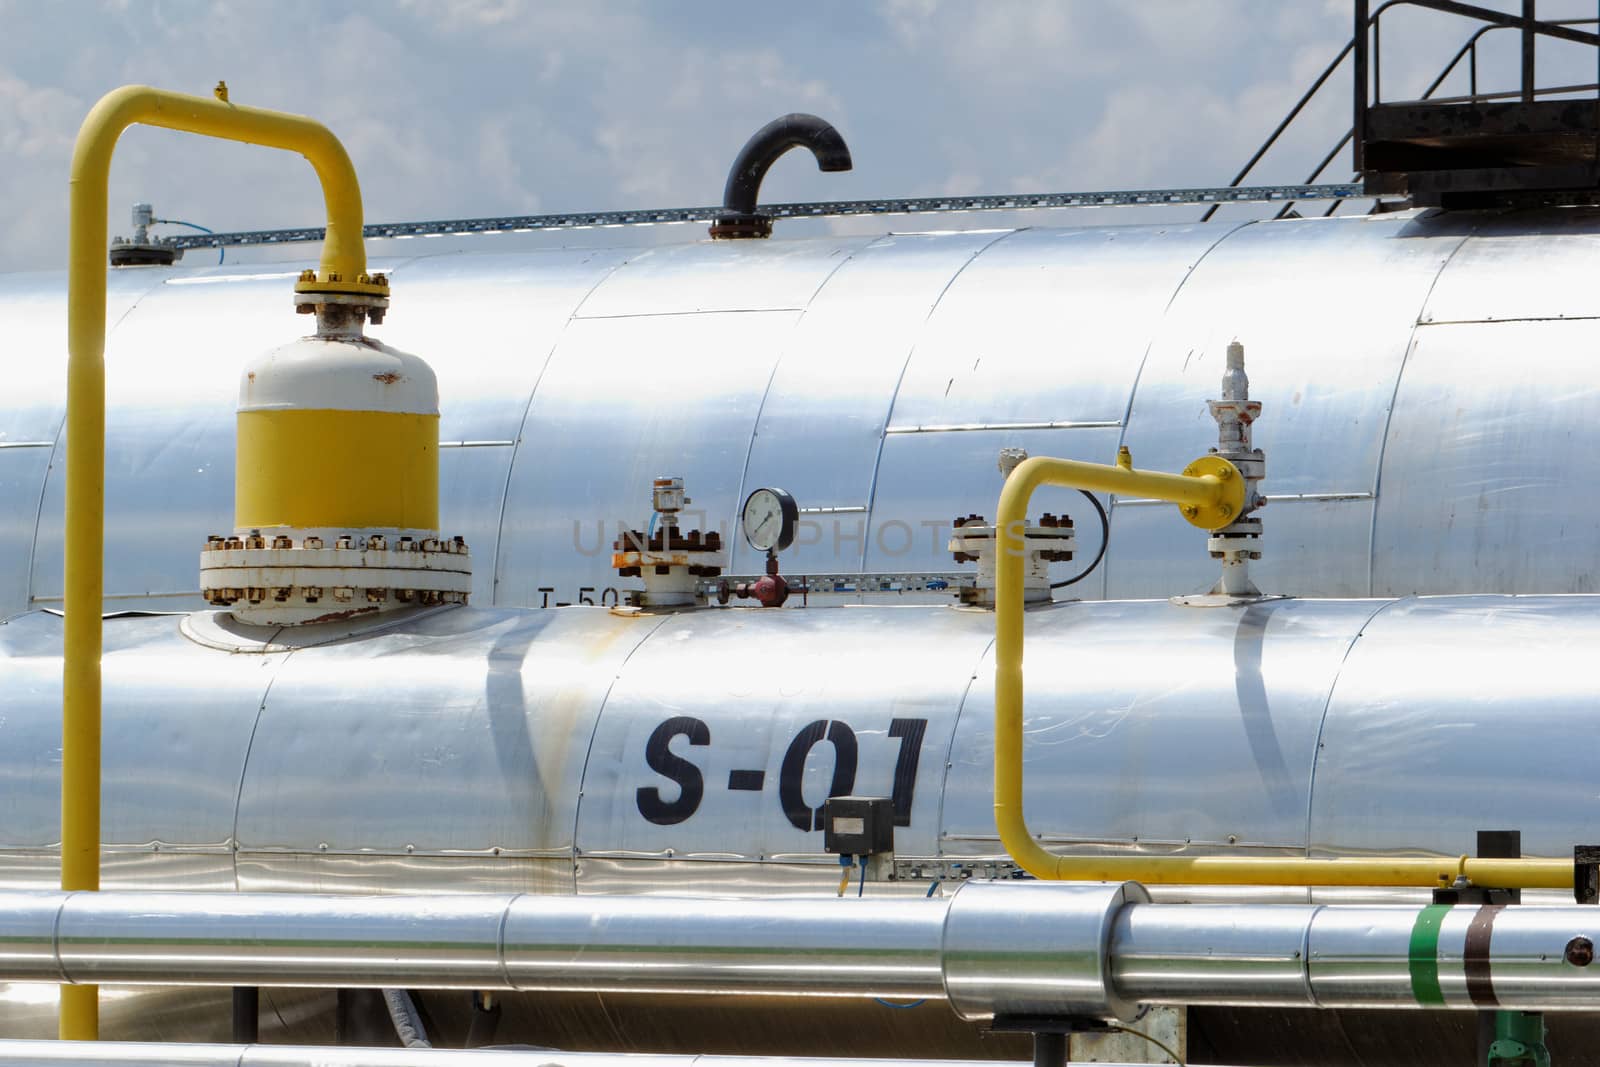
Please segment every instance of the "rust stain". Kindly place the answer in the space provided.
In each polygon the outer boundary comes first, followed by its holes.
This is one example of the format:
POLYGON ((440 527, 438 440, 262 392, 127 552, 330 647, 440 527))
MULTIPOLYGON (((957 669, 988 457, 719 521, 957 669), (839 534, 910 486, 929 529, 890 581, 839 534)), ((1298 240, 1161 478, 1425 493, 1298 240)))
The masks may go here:
POLYGON ((330 612, 305 621, 302 625, 321 623, 346 621, 352 619, 374 613, 378 610, 374 606, 361 608, 330 612))
POLYGON ((394 384, 402 379, 402 375, 398 372, 391 371, 375 374, 372 376, 374 380, 384 384, 394 384))

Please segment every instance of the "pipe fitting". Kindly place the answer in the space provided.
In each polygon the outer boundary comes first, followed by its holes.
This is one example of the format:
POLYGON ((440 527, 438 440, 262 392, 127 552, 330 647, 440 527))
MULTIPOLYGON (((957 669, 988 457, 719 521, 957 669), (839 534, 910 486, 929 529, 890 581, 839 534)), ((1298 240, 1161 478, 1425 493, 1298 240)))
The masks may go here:
POLYGON ((811 151, 822 172, 850 171, 853 165, 849 150, 842 137, 833 126, 817 116, 803 113, 791 113, 773 121, 756 132, 741 149, 729 173, 724 193, 723 210, 709 230, 714 239, 769 238, 772 227, 772 217, 757 213, 756 206, 761 184, 771 165, 790 148, 803 147, 811 151))
POLYGON ((953 897, 946 914, 941 950, 945 991, 952 1009, 967 1021, 986 1021, 1004 1015, 1046 1018, 1133 1018, 1139 1005, 1119 995, 1112 982, 1110 950, 1114 925, 1125 904, 1150 902, 1148 892, 1136 883, 1072 886, 1017 882, 962 886, 953 897))

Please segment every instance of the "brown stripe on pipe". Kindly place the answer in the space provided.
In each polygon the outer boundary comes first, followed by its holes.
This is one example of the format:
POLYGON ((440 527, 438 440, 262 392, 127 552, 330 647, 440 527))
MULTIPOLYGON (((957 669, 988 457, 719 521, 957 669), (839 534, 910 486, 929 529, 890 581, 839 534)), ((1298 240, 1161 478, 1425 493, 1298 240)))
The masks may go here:
POLYGON ((1504 905, 1487 905, 1480 908, 1470 923, 1465 936, 1463 952, 1463 963, 1466 991, 1473 1004, 1481 1008, 1495 1008, 1499 1006, 1493 989, 1490 950, 1493 925, 1499 913, 1504 910, 1504 905))

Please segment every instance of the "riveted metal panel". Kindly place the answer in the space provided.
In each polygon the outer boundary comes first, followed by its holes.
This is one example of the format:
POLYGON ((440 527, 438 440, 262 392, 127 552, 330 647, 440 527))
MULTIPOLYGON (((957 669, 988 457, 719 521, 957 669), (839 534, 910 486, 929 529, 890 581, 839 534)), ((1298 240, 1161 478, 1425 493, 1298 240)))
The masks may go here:
POLYGON ((1419 329, 1396 400, 1384 458, 1374 539, 1374 592, 1392 594, 1492 591, 1546 593, 1600 591, 1600 511, 1593 506, 1594 458, 1600 451, 1600 382, 1596 378, 1595 355, 1600 349, 1600 320, 1439 324, 1419 329))
MULTIPOLYGON (((4 409, 0 413, 0 445, 22 442, 54 442, 64 416, 67 359, 67 321, 66 278, 63 272, 0 275, 0 322, 5 323, 6 347, 4 409)), ((106 292, 106 319, 108 335, 114 336, 122 319, 141 297, 180 271, 152 267, 108 270, 106 292)))
POLYGON ((603 699, 620 665, 660 619, 618 616, 602 611, 499 612, 465 608, 435 613, 358 641, 295 651, 266 701, 239 798, 240 887, 264 889, 311 883, 324 890, 372 892, 398 881, 445 891, 570 888, 572 838, 583 766, 603 699))
POLYGON ((41 498, 52 452, 50 444, 34 447, 0 447, 0 618, 28 610, 30 567, 41 498))
MULTIPOLYGON (((1116 459, 1117 427, 1073 429, 961 431, 893 434, 886 439, 878 474, 878 488, 868 536, 843 521, 824 529, 848 552, 852 536, 864 542, 866 569, 874 571, 976 572, 975 564, 955 564, 947 546, 955 517, 975 514, 994 520, 1002 481, 997 465, 1000 448, 1024 448, 1032 454, 1108 463, 1116 459)), ((1072 562, 1052 564, 1052 573, 1058 580, 1072 576, 1093 558, 1102 538, 1094 508, 1076 491, 1045 486, 1034 494, 1031 511, 1036 516, 1047 511, 1072 517, 1078 538, 1077 556, 1072 562)), ((1098 596, 1103 578, 1095 573, 1064 596, 1098 596)))
POLYGON ((659 246, 638 252, 587 299, 577 313, 582 317, 599 317, 804 309, 831 273, 855 251, 872 242, 872 237, 830 237, 794 241, 738 240, 659 246))
POLYGON ((495 589, 495 559, 500 529, 501 505, 514 451, 514 445, 497 443, 441 448, 439 455, 439 519, 444 537, 463 536, 472 554, 473 567, 470 603, 477 606, 493 606, 495 589))
MULTIPOLYGON (((1241 608, 1187 608, 1163 602, 1112 601, 1029 612, 1026 619, 1025 800, 1030 829, 1055 846, 1110 844, 1121 850, 1188 855, 1233 847, 1303 850, 1318 731, 1341 662, 1365 620, 1381 605, 1373 602, 1269 601, 1241 608)), ((996 855, 1000 850, 993 819, 994 662, 986 656, 964 703, 956 733, 942 819, 947 854, 996 855)))
MULTIPOLYGON (((913 344, 950 280, 998 234, 889 235, 860 250, 828 280, 789 335, 765 397, 751 447, 744 492, 766 485, 786 488, 806 511, 804 534, 783 557, 788 571, 848 572, 860 567, 860 551, 841 559, 830 540, 839 522, 864 527, 878 456, 895 391, 913 344)), ((746 573, 760 570, 762 560, 739 537, 735 537, 734 569, 746 573)))
POLYGON ((1173 294, 1210 247, 1230 233, 1226 225, 1022 230, 993 243, 955 279, 920 336, 897 397, 891 427, 1034 423, 1070 421, 1119 422, 1126 413, 1129 396, 1152 334, 1173 294))
POLYGON ((577 843, 586 863, 598 858, 705 861, 706 877, 719 877, 720 862, 760 860, 816 862, 838 875, 837 859, 824 853, 819 808, 830 794, 896 797, 906 821, 896 829, 896 855, 930 856, 936 849, 940 786, 956 710, 992 632, 992 615, 949 609, 916 609, 918 640, 903 642, 883 639, 906 615, 893 608, 790 610, 737 609, 675 616, 657 630, 628 663, 607 701, 585 773, 577 843))
POLYGON ((1455 253, 1429 295, 1420 321, 1428 323, 1600 317, 1600 294, 1592 283, 1596 265, 1600 260, 1600 211, 1572 207, 1535 220, 1521 214, 1487 215, 1475 220, 1471 234, 1455 253))
POLYGON ((1600 629, 1590 598, 1478 596, 1399 601, 1369 622, 1340 674, 1323 731, 1311 808, 1309 844, 1316 855, 1386 852, 1474 855, 1479 829, 1520 829, 1524 855, 1571 858, 1573 846, 1595 841, 1597 747, 1593 723, 1598 685, 1591 665, 1600 629))
POLYGON ((1178 471, 1216 442, 1216 429, 1205 402, 1217 395, 1227 343, 1237 340, 1244 344, 1252 396, 1264 405, 1253 439, 1267 455, 1265 493, 1329 493, 1374 492, 1387 412, 1412 329, 1431 285, 1462 238, 1452 227, 1439 232, 1429 220, 1381 216, 1352 222, 1330 219, 1251 224, 1218 245, 1191 275, 1168 310, 1141 372, 1125 438, 1138 468, 1178 471), (1359 306, 1334 294, 1360 293, 1359 306))
POLYGON ((528 605, 598 599, 606 588, 620 585, 611 562, 611 548, 620 528, 646 529, 651 519, 651 481, 659 475, 682 476, 692 504, 680 519, 683 529, 722 529, 726 544, 742 502, 738 497, 752 430, 774 363, 799 313, 789 312, 654 316, 575 320, 570 326, 540 382, 513 468, 498 562, 499 602, 528 605))
MULTIPOLYGON (((143 298, 109 337, 106 354, 106 595, 119 608, 193 609, 205 606, 198 595, 198 552, 208 534, 233 530, 234 429, 240 367, 249 356, 308 331, 309 319, 294 316, 289 302, 295 273, 233 268, 168 278, 160 289, 143 298)), ((59 451, 47 487, 34 566, 34 594, 44 598, 60 597, 62 568, 61 535, 66 461, 59 451)))
POLYGON ((508 254, 426 256, 397 266, 392 275, 393 302, 383 326, 370 330, 387 344, 422 357, 434 368, 440 385, 440 442, 515 441, 536 382, 568 322, 588 294, 625 260, 629 252, 619 249, 547 249, 508 254))
MULTIPOLYGON (((107 850, 103 883, 108 888, 233 888, 233 812, 252 731, 263 695, 283 658, 280 654, 231 658, 181 638, 176 616, 109 618, 104 626, 102 783, 103 839, 107 850)), ((36 611, 0 626, 0 661, 6 672, 0 728, 0 842, 30 859, 7 873, 7 879, 37 887, 39 878, 51 882, 59 875, 61 623, 56 615, 36 611)))
MULTIPOLYGON (((1262 558, 1249 564, 1249 577, 1259 589, 1270 594, 1355 597, 1368 595, 1368 577, 1365 546, 1372 532, 1372 499, 1356 495, 1340 499, 1275 499, 1258 514, 1264 528, 1260 544, 1262 558)), ((1222 563, 1209 557, 1207 532, 1187 523, 1174 505, 1155 502, 1118 502, 1112 511, 1112 533, 1105 567, 1106 595, 1113 598, 1161 598, 1205 592, 1218 582, 1222 563)))

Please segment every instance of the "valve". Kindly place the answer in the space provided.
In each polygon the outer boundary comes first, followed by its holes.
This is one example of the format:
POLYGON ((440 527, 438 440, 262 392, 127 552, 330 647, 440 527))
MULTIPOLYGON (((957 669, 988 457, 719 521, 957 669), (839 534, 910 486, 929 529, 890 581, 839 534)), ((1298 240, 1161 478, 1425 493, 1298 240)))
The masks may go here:
MULTIPOLYGON (((1072 561, 1075 548, 1074 522, 1069 516, 1044 513, 1035 524, 1025 524, 1021 532, 1025 556, 1024 603, 1042 603, 1051 600, 1049 563, 1072 561)), ((977 578, 973 586, 960 588, 957 594, 962 604, 991 608, 995 605, 997 527, 980 515, 972 514, 953 519, 948 549, 957 563, 975 562, 978 566, 977 578)), ((1029 455, 1022 448, 1004 448, 999 451, 998 466, 1003 482, 1029 455)))
POLYGON ((1244 347, 1234 340, 1227 347, 1221 399, 1208 402, 1209 409, 1218 426, 1219 444, 1208 452, 1233 464, 1245 480, 1244 504, 1238 517, 1230 524, 1212 532, 1208 540, 1208 550, 1212 558, 1222 561, 1222 574, 1211 593, 1235 597, 1253 597, 1261 595, 1248 576, 1248 561, 1261 559, 1260 542, 1263 524, 1253 513, 1267 503, 1256 490, 1265 473, 1264 454, 1251 443, 1251 428, 1261 409, 1261 403, 1249 400, 1249 382, 1244 366, 1244 347))
POLYGON ((652 502, 654 517, 650 531, 629 530, 613 543, 612 563, 621 577, 643 578, 645 589, 627 593, 628 603, 648 607, 685 607, 701 603, 697 579, 720 575, 725 564, 720 532, 694 530, 679 532, 679 512, 692 500, 685 495, 683 478, 669 476, 653 479, 652 502))

